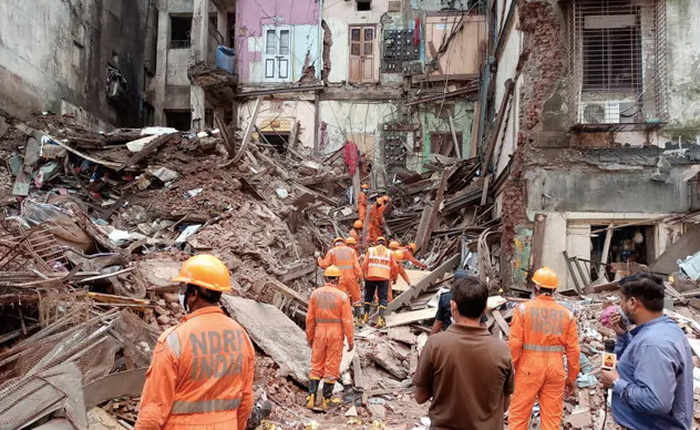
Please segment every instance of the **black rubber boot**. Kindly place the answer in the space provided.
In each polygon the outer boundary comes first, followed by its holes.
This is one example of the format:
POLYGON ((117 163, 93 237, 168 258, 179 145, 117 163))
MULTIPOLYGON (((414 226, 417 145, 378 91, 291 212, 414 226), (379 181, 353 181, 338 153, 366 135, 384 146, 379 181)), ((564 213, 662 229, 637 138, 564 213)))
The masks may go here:
POLYGON ((341 403, 339 399, 332 399, 333 390, 335 385, 335 382, 324 381, 323 391, 322 393, 323 397, 322 404, 321 408, 326 411, 333 407, 337 406, 341 403))
POLYGON ((310 379, 309 392, 307 396, 307 401, 306 408, 310 409, 314 408, 318 389, 320 381, 319 379, 310 379))

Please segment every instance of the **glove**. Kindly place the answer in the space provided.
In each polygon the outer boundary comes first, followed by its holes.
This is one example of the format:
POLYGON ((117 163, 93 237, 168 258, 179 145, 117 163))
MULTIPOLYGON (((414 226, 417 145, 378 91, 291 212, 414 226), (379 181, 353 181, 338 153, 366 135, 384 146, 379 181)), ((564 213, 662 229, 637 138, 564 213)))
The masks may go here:
POLYGON ((313 255, 314 255, 315 258, 319 258, 321 255, 322 254, 318 251, 315 251, 313 255))

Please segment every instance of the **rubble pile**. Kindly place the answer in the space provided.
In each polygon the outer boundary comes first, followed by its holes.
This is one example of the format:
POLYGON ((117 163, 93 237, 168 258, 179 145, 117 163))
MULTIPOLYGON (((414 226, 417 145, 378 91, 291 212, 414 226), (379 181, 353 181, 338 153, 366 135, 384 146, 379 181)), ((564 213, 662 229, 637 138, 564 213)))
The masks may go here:
MULTIPOLYGON (((8 160, 7 171, 0 170, 0 214, 0 398, 7 399, 0 415, 0 428, 19 428, 59 420, 81 429, 98 422, 105 428, 131 428, 135 422, 145 373, 158 335, 184 317, 172 279, 182 261, 195 252, 210 252, 222 258, 232 271, 235 294, 223 297, 222 307, 246 329, 258 350, 255 385, 257 403, 269 400, 275 407, 262 428, 299 428, 316 425, 303 407, 311 353, 303 330, 309 293, 321 283, 313 252, 327 249, 333 237, 344 236, 356 215, 351 196, 360 179, 345 162, 342 149, 320 161, 298 151, 294 141, 284 150, 257 139, 238 139, 226 128, 191 135, 166 128, 123 129, 101 134, 81 128, 69 118, 42 114, 23 121, 11 118, 9 131, 0 137, 0 155, 8 160)), ((386 222, 387 235, 405 242, 414 241, 429 270, 407 270, 410 284, 401 280, 392 287, 394 295, 387 309, 386 328, 364 327, 356 331, 355 351, 343 355, 342 376, 334 391, 346 402, 324 419, 376 428, 413 422, 414 428, 429 428, 425 406, 415 407, 410 383, 434 320, 440 294, 448 290, 457 267, 487 282, 490 292, 486 325, 493 335, 507 341, 513 309, 525 299, 504 292, 499 277, 501 230, 497 220, 488 221, 489 184, 477 175, 482 165, 475 160, 448 160, 438 157, 429 164, 427 174, 394 177, 372 191, 393 196, 386 222)), ((566 400, 566 428, 601 428, 605 408, 597 377, 604 340, 615 335, 598 320, 604 308, 619 301, 616 282, 604 280, 556 297, 578 315, 582 355, 578 397, 566 400)), ((700 326, 697 322, 699 287, 686 276, 677 276, 668 283, 668 314, 684 328, 700 366, 700 326)), ((621 274, 647 268, 612 267, 621 274)))

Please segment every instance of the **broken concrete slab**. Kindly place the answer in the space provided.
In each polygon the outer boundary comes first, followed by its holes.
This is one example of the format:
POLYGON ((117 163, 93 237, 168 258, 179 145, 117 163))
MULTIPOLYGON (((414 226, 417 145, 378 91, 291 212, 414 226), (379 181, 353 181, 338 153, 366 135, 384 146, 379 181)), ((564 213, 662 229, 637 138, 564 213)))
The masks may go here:
POLYGON ((100 407, 94 407, 88 411, 87 416, 88 420, 89 430, 127 430, 127 427, 122 425, 111 415, 100 407))
POLYGON ((386 327, 395 327, 433 318, 435 318, 436 308, 428 308, 420 310, 393 314, 386 316, 386 327))
POLYGON ((142 391, 145 379, 146 368, 139 368, 131 370, 112 374, 92 382, 84 387, 84 395, 85 407, 90 408, 96 406, 111 399, 128 396, 139 395, 142 391))
POLYGON ((405 344, 411 346, 415 344, 417 336, 413 334, 412 330, 409 327, 404 326, 400 327, 394 327, 390 329, 387 334, 388 338, 405 344))
POLYGON ((590 409, 586 408, 577 408, 572 411, 565 419, 565 423, 568 423, 572 428, 576 429, 580 429, 590 427, 592 424, 590 409))
POLYGON ((374 348, 367 352, 367 356, 397 379, 402 380, 408 376, 408 363, 405 363, 409 356, 410 350, 401 344, 378 343, 374 348))
POLYGON ((231 316, 245 328, 252 341, 268 355, 287 373, 298 382, 304 385, 308 385, 308 373, 310 369, 311 350, 308 345, 304 331, 275 306, 257 302, 253 300, 225 295, 221 298, 221 303, 231 316))
POLYGON ((358 413, 356 408, 353 404, 353 406, 348 409, 348 410, 344 415, 347 417, 357 417, 358 415, 358 413))

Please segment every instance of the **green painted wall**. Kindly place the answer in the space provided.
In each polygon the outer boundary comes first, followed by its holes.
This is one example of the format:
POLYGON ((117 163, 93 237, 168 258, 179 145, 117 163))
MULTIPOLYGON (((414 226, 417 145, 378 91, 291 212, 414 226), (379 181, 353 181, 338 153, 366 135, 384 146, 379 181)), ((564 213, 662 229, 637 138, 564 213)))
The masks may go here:
POLYGON ((420 105, 418 114, 420 123, 423 131, 423 158, 426 162, 430 154, 431 144, 431 132, 450 132, 450 128, 447 114, 451 113, 456 132, 462 132, 462 158, 471 158, 471 139, 474 120, 474 102, 456 102, 454 103, 447 103, 442 107, 443 113, 442 115, 435 114, 440 111, 441 103, 435 103, 420 105))

